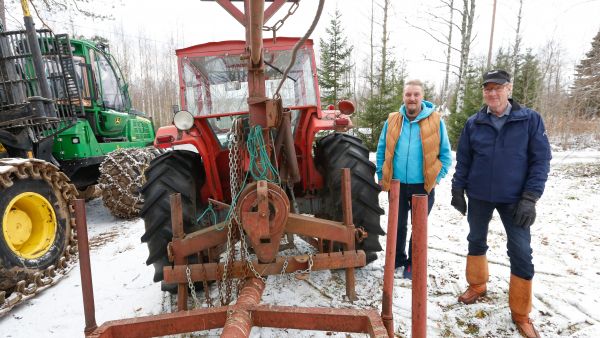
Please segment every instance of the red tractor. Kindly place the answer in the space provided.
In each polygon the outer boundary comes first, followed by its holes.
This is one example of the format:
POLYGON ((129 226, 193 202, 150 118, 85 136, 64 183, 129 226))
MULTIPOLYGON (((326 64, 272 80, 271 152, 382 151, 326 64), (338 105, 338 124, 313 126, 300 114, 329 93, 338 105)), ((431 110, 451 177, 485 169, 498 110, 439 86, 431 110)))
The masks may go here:
MULTIPOLYGON (((313 44, 310 39, 298 45, 299 38, 278 37, 258 41, 262 44, 261 67, 255 71, 247 65, 255 62, 245 41, 211 42, 177 50, 181 110, 174 115, 174 125, 160 128, 155 139, 156 148, 172 149, 154 160, 146 172, 146 182, 142 189, 145 202, 141 214, 145 222, 145 233, 142 238, 149 248, 147 263, 155 266, 154 282, 163 281, 163 266, 170 266, 168 245, 173 239, 170 215, 170 194, 181 193, 184 232, 188 234, 225 221, 230 218, 233 205, 244 196, 243 187, 247 182, 256 181, 261 173, 278 192, 271 195, 284 194, 288 203, 286 213, 307 214, 333 221, 342 221, 341 168, 349 168, 351 172, 352 220, 357 229, 356 249, 365 250, 367 263, 372 262, 382 249, 378 237, 385 234, 380 225, 380 217, 384 212, 377 201, 381 188, 374 180, 375 166, 369 159, 369 152, 359 139, 345 132, 353 126, 349 116, 355 109, 350 101, 339 101, 338 110, 321 108, 313 44), (266 113, 261 115, 251 113, 257 105, 266 113), (257 89, 265 94, 256 95, 257 89), (267 143, 262 149, 260 142, 267 143)), ((324 253, 342 247, 328 240, 318 242, 324 253)), ((213 251, 204 256, 210 261, 215 261, 219 252, 213 251)), ((176 291, 176 285, 163 283, 163 290, 176 291)), ((269 240, 261 235, 258 244, 269 240)), ((269 205, 272 216, 277 206, 269 205)), ((255 203, 249 208, 260 209, 255 203)))

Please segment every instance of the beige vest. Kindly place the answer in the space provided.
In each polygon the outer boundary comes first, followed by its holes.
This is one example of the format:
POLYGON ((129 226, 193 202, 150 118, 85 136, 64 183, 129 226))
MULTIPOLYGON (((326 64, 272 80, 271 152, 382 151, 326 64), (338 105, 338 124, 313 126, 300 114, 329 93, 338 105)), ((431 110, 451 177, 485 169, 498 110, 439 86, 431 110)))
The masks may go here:
MULTIPOLYGON (((428 194, 435 187, 437 177, 443 165, 439 159, 439 152, 440 136, 439 132, 440 124, 440 116, 439 112, 434 112, 426 118, 419 121, 420 135, 422 145, 424 164, 423 162, 424 187, 428 194)), ((394 112, 389 115, 387 123, 385 158, 382 170, 382 189, 389 192, 391 180, 393 175, 393 158, 398 139, 401 133, 403 124, 403 115, 398 112, 394 112)))

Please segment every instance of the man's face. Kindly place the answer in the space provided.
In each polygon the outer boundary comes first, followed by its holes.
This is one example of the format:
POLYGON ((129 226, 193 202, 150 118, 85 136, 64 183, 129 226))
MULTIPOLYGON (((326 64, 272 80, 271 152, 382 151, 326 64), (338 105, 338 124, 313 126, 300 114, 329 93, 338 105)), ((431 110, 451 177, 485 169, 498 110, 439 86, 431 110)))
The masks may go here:
POLYGON ((408 112, 412 114, 417 113, 421 111, 421 106, 423 98, 423 91, 421 87, 416 85, 409 85, 404 88, 403 99, 404 104, 408 112))
POLYGON ((511 83, 502 84, 490 83, 484 84, 483 93, 484 100, 490 109, 490 110, 496 113, 501 113, 505 109, 508 102, 509 93, 511 88, 511 83))

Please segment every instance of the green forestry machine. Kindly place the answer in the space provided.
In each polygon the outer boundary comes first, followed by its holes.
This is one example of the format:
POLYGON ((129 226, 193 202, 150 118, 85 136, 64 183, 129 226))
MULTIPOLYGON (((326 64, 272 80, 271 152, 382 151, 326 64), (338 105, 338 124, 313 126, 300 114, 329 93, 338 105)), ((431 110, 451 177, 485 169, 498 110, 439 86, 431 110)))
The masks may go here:
POLYGON ((117 217, 135 217, 142 203, 138 190, 142 183, 144 169, 158 152, 147 146, 153 142, 155 135, 151 121, 131 109, 130 99, 120 71, 107 49, 86 41, 72 40, 65 34, 55 34, 46 29, 36 31, 26 1, 22 2, 26 30, 5 32, 0 21, 0 318, 16 305, 57 282, 73 266, 67 262, 75 250, 73 211, 69 203, 98 183, 102 192, 104 203, 117 217))

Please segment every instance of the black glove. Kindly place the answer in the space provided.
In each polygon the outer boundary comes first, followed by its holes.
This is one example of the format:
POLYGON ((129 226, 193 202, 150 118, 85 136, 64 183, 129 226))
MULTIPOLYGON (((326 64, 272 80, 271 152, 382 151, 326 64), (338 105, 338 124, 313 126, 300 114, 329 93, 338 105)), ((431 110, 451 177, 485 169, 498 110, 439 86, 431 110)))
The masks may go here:
POLYGON ((521 199, 518 204, 514 212, 514 221, 516 225, 523 227, 529 227, 535 222, 536 214, 535 204, 539 198, 538 196, 530 192, 525 191, 522 195, 521 199))
POLYGON ((451 205, 463 215, 466 215, 467 210, 467 206, 464 194, 464 189, 457 188, 453 188, 451 191, 452 194, 451 205))

